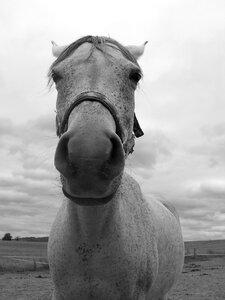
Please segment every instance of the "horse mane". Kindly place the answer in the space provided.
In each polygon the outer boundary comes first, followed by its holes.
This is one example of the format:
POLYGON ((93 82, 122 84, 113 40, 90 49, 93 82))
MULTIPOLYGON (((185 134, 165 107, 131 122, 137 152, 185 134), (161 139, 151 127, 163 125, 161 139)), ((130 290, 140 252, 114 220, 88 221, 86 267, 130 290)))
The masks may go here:
POLYGON ((77 40, 68 46, 52 64, 49 69, 48 73, 48 77, 49 81, 48 82, 51 86, 52 79, 52 75, 54 67, 59 63, 68 57, 79 47, 84 43, 91 43, 93 46, 92 50, 93 49, 97 49, 101 51, 103 51, 104 50, 100 47, 103 45, 107 44, 107 45, 120 50, 120 51, 124 57, 135 64, 141 69, 135 57, 131 54, 129 50, 121 44, 115 40, 109 37, 104 37, 87 35, 77 40))

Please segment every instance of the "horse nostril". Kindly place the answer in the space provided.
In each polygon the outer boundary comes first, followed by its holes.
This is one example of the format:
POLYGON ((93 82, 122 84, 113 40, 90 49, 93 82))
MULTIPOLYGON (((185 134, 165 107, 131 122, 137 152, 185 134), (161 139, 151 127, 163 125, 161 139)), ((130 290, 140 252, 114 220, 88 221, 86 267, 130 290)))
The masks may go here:
POLYGON ((54 161, 56 169, 65 176, 68 171, 68 146, 69 138, 70 138, 68 133, 64 133, 66 134, 63 134, 58 143, 57 148, 55 153, 55 157, 54 161))
POLYGON ((114 133, 110 133, 109 132, 108 137, 111 143, 111 151, 109 156, 107 160, 103 165, 103 167, 102 169, 104 174, 108 174, 107 177, 109 177, 113 178, 120 174, 122 171, 124 167, 125 161, 124 156, 125 158, 123 147, 120 139, 118 135, 114 133))
POLYGON ((111 164, 116 164, 120 163, 124 161, 124 152, 122 144, 120 139, 117 134, 113 134, 113 135, 110 139, 110 140, 112 144, 112 148, 110 160, 111 160, 111 164))

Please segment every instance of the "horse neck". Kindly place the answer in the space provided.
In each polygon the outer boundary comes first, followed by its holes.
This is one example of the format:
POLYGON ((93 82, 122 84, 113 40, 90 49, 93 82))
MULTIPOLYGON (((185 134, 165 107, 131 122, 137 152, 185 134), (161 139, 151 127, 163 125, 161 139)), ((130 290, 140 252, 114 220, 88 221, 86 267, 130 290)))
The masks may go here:
POLYGON ((94 239, 98 238, 102 238, 108 234, 108 230, 110 230, 111 225, 115 220, 115 216, 118 205, 118 197, 114 196, 112 200, 105 205, 93 206, 81 206, 74 203, 70 200, 67 200, 66 208, 68 217, 72 222, 73 230, 76 230, 76 235, 82 238, 94 239))

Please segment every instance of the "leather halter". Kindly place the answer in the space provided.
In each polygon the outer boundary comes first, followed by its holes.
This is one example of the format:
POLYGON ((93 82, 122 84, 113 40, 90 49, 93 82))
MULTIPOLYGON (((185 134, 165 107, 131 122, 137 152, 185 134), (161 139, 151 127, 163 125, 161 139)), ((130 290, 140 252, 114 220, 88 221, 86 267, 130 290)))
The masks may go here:
MULTIPOLYGON (((68 130, 68 123, 69 117, 73 109, 81 103, 85 101, 95 101, 100 103, 108 109, 112 115, 114 119, 116 126, 116 132, 117 134, 120 138, 123 144, 122 131, 121 126, 116 112, 115 109, 106 97, 102 94, 98 92, 92 91, 87 91, 89 92, 84 92, 79 94, 75 99, 74 101, 69 107, 66 111, 63 117, 62 122, 60 119, 57 113, 56 118, 56 132, 59 137, 68 130)), ((144 134, 140 126, 136 117, 135 112, 134 114, 134 118, 133 131, 136 137, 140 137, 144 134)))

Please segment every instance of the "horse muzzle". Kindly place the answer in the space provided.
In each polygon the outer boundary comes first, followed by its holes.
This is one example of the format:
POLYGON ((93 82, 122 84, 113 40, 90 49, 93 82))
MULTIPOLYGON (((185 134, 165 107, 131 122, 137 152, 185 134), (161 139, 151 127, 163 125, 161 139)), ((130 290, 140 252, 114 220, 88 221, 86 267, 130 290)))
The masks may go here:
POLYGON ((118 134, 118 125, 115 118, 105 105, 95 99, 83 98, 77 106, 78 110, 71 110, 67 118, 72 120, 66 126, 68 130, 61 135, 55 154, 55 166, 61 175, 64 194, 70 199, 81 205, 94 205, 103 204, 109 201, 119 185, 120 180, 124 168, 125 158, 123 146, 121 138, 118 134))

